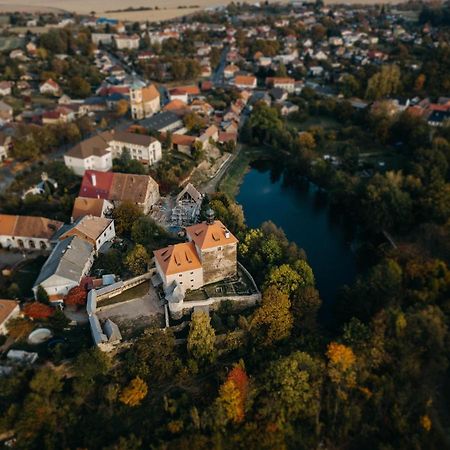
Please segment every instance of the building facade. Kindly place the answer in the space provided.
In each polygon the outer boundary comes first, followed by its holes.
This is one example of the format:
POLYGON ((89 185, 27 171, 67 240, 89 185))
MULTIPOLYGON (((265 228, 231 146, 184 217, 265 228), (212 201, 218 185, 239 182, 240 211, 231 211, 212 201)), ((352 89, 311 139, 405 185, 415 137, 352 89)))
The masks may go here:
POLYGON ((151 116, 160 110, 160 94, 154 84, 146 87, 130 87, 130 103, 132 118, 135 120, 140 120, 151 116))

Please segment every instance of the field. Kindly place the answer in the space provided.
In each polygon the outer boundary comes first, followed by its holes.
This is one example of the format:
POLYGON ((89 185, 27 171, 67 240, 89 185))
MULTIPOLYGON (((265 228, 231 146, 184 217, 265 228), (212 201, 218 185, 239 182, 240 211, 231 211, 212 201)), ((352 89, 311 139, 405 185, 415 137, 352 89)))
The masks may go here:
MULTIPOLYGON (((1 0, 0 7, 0 12, 24 11, 29 12, 46 12, 50 11, 57 12, 63 10, 73 12, 80 14, 88 14, 93 11, 98 15, 110 17, 119 19, 123 21, 156 21, 165 20, 189 14, 199 10, 208 8, 215 7, 221 4, 228 4, 230 1, 206 0, 167 0, 162 3, 156 0, 98 0, 94 4, 86 0, 23 0, 23 3, 17 4, 17 0, 1 0), (117 10, 122 10, 130 7, 146 7, 158 8, 157 10, 131 11, 112 13, 106 13, 106 11, 117 10), (197 8, 187 8, 193 5, 199 6, 197 8)), ((381 1, 371 0, 346 0, 345 3, 367 4, 376 3, 381 3, 381 1)), ((382 2, 392 4, 401 3, 401 0, 388 0, 382 2)), ((326 0, 325 3, 342 3, 342 0, 326 0)), ((245 1, 249 3, 257 3, 254 1, 245 1)))

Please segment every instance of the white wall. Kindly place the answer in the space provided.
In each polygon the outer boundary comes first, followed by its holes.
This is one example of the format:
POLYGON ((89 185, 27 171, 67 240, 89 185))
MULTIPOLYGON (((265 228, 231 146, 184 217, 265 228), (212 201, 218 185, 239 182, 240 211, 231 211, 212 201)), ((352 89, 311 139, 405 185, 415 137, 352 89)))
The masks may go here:
POLYGON ((32 238, 23 236, 10 236, 0 235, 0 246, 4 248, 14 248, 18 249, 23 248, 29 250, 35 250, 37 251, 42 250, 51 249, 51 245, 49 239, 36 238, 32 238), (21 240, 23 242, 23 246, 18 245, 21 240), (34 247, 32 246, 34 242, 34 247))
POLYGON ((95 245, 95 249, 98 250, 103 244, 112 240, 115 236, 115 231, 114 222, 111 222, 111 223, 108 227, 97 239, 95 245))
POLYGON ((76 175, 83 176, 86 170, 96 170, 104 172, 108 171, 112 169, 112 157, 110 153, 108 153, 100 157, 96 156, 91 156, 87 158, 83 159, 79 158, 75 158, 64 154, 64 159, 65 165, 69 168, 73 170, 76 175))
POLYGON ((156 269, 158 273, 163 281, 164 288, 169 287, 173 281, 178 281, 185 290, 194 290, 203 287, 203 269, 201 268, 195 269, 191 271, 181 272, 177 274, 168 275, 166 276, 162 270, 157 260, 155 258, 155 263, 156 269))

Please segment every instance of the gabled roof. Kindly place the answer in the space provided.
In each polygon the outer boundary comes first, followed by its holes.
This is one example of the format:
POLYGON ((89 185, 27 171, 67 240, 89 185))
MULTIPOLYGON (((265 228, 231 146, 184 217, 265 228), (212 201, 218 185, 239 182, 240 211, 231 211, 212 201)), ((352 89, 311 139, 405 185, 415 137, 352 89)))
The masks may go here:
POLYGON ((34 285, 36 287, 52 276, 56 275, 79 284, 86 264, 93 251, 93 246, 86 242, 76 236, 72 236, 63 240, 59 241, 42 268, 40 273, 34 285))
POLYGON ((86 170, 83 178, 79 193, 79 197, 97 198, 104 199, 108 199, 114 174, 110 172, 102 172, 94 170, 86 170))
POLYGON ((185 187, 178 195, 176 199, 177 203, 185 194, 188 194, 192 199, 195 203, 201 204, 201 203, 203 199, 203 195, 190 183, 188 183, 185 187))
POLYGON ((86 215, 90 215, 94 216, 101 217, 104 207, 105 199, 90 198, 82 197, 77 197, 75 200, 72 212, 72 218, 75 220, 86 215))
POLYGON ((183 272, 190 271, 201 268, 202 266, 195 247, 194 243, 190 242, 186 243, 181 243, 169 246, 165 248, 154 251, 155 258, 165 275, 170 275, 183 272))
POLYGON ((44 239, 50 239, 63 225, 63 223, 55 220, 52 220, 42 217, 11 215, 0 214, 0 235, 44 239))
POLYGON ((253 86, 256 82, 256 77, 253 76, 239 75, 235 77, 234 82, 235 84, 240 85, 244 85, 253 86))
POLYGON ((80 159, 84 159, 88 158, 92 156, 102 156, 107 154, 108 143, 111 139, 111 132, 103 132, 82 141, 70 149, 66 154, 67 156, 80 159))
POLYGON ((215 220, 211 225, 205 222, 187 227, 186 230, 188 238, 194 242, 199 249, 203 250, 236 243, 238 242, 236 237, 225 227, 221 221, 215 220))
POLYGON ((148 147, 151 144, 157 140, 153 137, 145 134, 135 133, 130 132, 126 131, 113 130, 113 132, 111 133, 109 142, 115 141, 119 142, 148 147))
POLYGON ((148 175, 138 175, 132 174, 114 173, 110 193, 108 198, 111 200, 122 201, 129 201, 135 203, 143 203, 147 196, 148 189, 159 189, 158 185, 152 177, 148 175))
POLYGON ((153 83, 150 86, 142 88, 142 98, 143 102, 146 102, 156 100, 154 99, 160 98, 160 95, 158 90, 153 83))
POLYGON ((84 240, 91 241, 95 242, 102 233, 106 230, 113 220, 101 217, 87 215, 79 218, 59 239, 62 240, 70 236, 75 235, 79 237, 84 240))

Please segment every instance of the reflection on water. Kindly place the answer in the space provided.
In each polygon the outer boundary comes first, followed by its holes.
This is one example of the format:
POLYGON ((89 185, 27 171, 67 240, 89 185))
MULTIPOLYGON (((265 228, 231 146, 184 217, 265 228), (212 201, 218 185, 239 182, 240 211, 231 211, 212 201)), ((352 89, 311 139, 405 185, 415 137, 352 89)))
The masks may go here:
POLYGON ((286 181, 280 164, 275 164, 268 162, 257 162, 246 175, 240 188, 237 201, 243 206, 247 225, 251 227, 259 227, 262 222, 270 220, 283 229, 288 239, 295 242, 306 251, 309 262, 313 269, 321 296, 324 302, 323 318, 328 320, 331 311, 330 307, 334 301, 338 288, 345 284, 353 282, 357 272, 355 256, 351 249, 353 233, 351 228, 344 225, 342 217, 331 212, 328 206, 326 194, 314 185, 305 180, 298 181, 294 186, 286 181))

